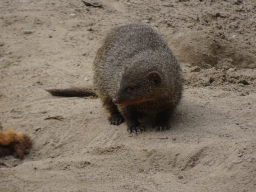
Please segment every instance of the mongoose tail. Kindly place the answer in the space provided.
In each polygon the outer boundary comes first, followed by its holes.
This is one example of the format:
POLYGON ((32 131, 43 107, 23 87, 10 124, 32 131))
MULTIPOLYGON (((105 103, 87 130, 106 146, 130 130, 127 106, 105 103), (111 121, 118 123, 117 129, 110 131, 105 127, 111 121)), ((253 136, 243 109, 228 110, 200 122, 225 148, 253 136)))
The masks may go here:
POLYGON ((97 97, 97 95, 95 89, 91 88, 68 88, 66 89, 50 89, 45 91, 49 92, 49 93, 54 96, 65 97, 88 97, 90 96, 97 97))

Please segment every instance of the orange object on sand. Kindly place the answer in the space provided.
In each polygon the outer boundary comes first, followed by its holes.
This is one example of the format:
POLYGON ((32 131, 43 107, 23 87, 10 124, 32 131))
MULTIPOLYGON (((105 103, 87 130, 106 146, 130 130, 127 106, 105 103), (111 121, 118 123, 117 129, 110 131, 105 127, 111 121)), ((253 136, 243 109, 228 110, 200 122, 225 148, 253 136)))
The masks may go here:
POLYGON ((12 129, 13 128, 9 128, 4 132, 0 131, 0 157, 2 156, 13 155, 18 158, 22 159, 24 158, 24 154, 28 154, 29 152, 29 150, 32 146, 32 142, 29 136, 21 132, 17 132, 12 129))

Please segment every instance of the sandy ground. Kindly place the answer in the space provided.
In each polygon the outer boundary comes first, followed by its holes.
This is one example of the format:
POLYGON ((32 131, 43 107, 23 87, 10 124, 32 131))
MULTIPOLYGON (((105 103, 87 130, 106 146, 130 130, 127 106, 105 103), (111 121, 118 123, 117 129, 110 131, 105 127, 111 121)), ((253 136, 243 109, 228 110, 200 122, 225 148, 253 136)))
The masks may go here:
POLYGON ((103 8, 87 7, 79 0, 68 1, 64 0, 55 1, 35 0, 0 0, 0 129, 5 130, 9 127, 26 133, 32 137, 34 144, 32 151, 23 161, 10 156, 0 158, 0 191, 89 191, 180 191, 203 192, 208 191, 256 192, 256 97, 256 4, 254 0, 211 0, 174 0, 170 1, 136 0, 99 0, 103 8), (92 63, 106 33, 113 27, 131 23, 143 23, 153 26, 165 38, 182 65, 185 84, 183 98, 173 118, 170 131, 158 132, 150 128, 145 132, 137 135, 131 135, 127 132, 125 123, 119 126, 108 125, 108 115, 102 107, 99 99, 89 98, 60 98, 51 96, 45 89, 53 88, 84 87, 92 85, 92 63), (62 120, 44 119, 60 115, 62 120))

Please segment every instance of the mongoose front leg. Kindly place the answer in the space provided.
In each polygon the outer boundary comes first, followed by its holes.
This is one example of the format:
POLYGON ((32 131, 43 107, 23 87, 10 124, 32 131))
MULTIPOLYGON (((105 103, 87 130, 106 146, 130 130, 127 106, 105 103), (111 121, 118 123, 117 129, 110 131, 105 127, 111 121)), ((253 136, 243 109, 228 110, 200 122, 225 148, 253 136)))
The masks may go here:
POLYGON ((138 121, 138 114, 135 110, 129 109, 128 108, 124 110, 124 116, 127 123, 128 128, 127 129, 130 133, 134 133, 133 132, 137 133, 139 131, 143 131, 145 130, 143 126, 142 127, 138 121))
POLYGON ((169 129, 170 127, 169 121, 172 113, 172 111, 164 111, 157 113, 156 118, 155 124, 156 130, 156 131, 160 131, 169 129))
POLYGON ((106 97, 103 102, 103 104, 106 108, 110 114, 109 120, 110 124, 115 125, 119 125, 124 122, 124 118, 123 117, 119 111, 116 105, 112 102, 112 98, 108 97, 106 97))

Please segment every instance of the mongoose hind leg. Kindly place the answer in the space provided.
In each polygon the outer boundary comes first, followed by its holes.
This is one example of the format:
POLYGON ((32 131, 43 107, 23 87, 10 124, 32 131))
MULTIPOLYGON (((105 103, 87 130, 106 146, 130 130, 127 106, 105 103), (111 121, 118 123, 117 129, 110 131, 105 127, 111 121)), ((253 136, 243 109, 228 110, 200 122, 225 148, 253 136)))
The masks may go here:
POLYGON ((136 134, 139 131, 145 131, 145 127, 140 124, 138 120, 139 115, 137 111, 134 109, 127 107, 124 111, 124 116, 128 126, 127 130, 131 133, 135 132, 136 134))
POLYGON ((157 112, 156 119, 155 123, 156 131, 160 131, 167 130, 170 128, 170 124, 169 123, 171 116, 173 112, 173 110, 165 111, 167 110, 163 111, 158 113, 157 112))
POLYGON ((108 97, 104 99, 103 104, 107 109, 111 116, 110 115, 109 120, 110 124, 115 125, 119 125, 124 122, 124 118, 123 117, 119 111, 116 105, 113 103, 111 98, 109 97, 108 97))

